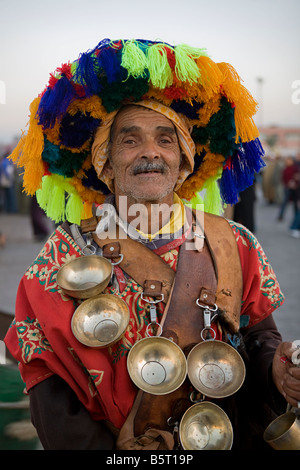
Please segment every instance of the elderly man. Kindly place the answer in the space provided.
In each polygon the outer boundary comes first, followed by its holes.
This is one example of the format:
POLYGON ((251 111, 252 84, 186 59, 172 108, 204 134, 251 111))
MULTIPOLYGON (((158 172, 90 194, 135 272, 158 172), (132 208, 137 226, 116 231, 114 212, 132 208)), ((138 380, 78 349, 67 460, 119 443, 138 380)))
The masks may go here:
MULTIPOLYGON (((182 444, 175 433, 183 415, 201 394, 192 384, 189 376, 173 390, 168 390, 163 396, 148 389, 140 390, 127 365, 128 353, 144 338, 156 335, 171 340, 186 356, 195 345, 212 339, 230 345, 240 354, 246 367, 246 378, 232 393, 216 401, 229 417, 233 428, 233 449, 263 448, 263 429, 288 403, 296 408, 300 400, 300 370, 291 363, 296 354, 290 343, 282 343, 271 313, 284 301, 276 277, 259 243, 247 229, 216 215, 194 210, 201 190, 205 192, 204 205, 206 212, 216 212, 219 201, 219 180, 223 201, 234 204, 238 193, 251 182, 251 176, 263 165, 256 129, 251 116, 254 110, 252 98, 242 86, 236 73, 228 64, 214 64, 201 49, 142 41, 104 41, 72 64, 65 64, 53 75, 45 91, 33 104, 29 130, 11 157, 25 168, 24 187, 30 193, 37 193, 39 203, 55 221, 68 217, 49 239, 21 281, 16 306, 16 317, 6 337, 6 344, 20 363, 20 371, 30 397, 32 418, 45 449, 178 449, 182 444), (103 293, 125 302, 130 317, 124 332, 103 345, 94 330, 95 344, 84 343, 71 326, 74 312, 89 301, 67 295, 57 277, 58 268, 88 253, 95 253, 112 261, 112 278, 103 293), (70 195, 65 209, 65 191, 70 195)), ((210 402, 215 398, 199 397, 210 402)))

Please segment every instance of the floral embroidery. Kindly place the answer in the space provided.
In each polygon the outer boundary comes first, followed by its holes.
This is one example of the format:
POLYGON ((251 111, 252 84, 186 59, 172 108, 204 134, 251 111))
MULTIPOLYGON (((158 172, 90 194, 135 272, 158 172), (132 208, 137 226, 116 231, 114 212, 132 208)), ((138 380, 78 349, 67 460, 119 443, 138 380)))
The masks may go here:
POLYGON ((25 276, 28 281, 32 280, 36 278, 46 291, 59 293, 64 301, 69 301, 70 297, 66 296, 57 284, 56 279, 57 272, 62 265, 78 257, 81 251, 72 238, 60 227, 58 227, 57 231, 49 238, 33 263, 25 272, 25 276), (61 233, 61 237, 57 236, 61 233))
POLYGON ((84 372, 88 377, 88 386, 89 392, 91 397, 95 397, 98 393, 97 387, 101 384, 104 375, 104 371, 93 369, 87 369, 79 358, 72 347, 67 349, 77 364, 79 364, 82 368, 84 372))
POLYGON ((260 293, 269 300, 272 309, 276 309, 282 304, 284 297, 281 291, 274 271, 266 255, 256 237, 245 227, 237 223, 230 221, 232 227, 236 236, 237 242, 241 242, 244 247, 250 251, 255 250, 257 256, 260 279, 260 293))
POLYGON ((173 249, 161 255, 161 257, 165 262, 169 264, 172 269, 175 269, 176 267, 177 260, 178 256, 178 249, 173 249))
POLYGON ((53 352, 53 351, 39 324, 37 319, 31 319, 28 317, 23 321, 19 322, 15 322, 16 329, 17 335, 19 339, 19 345, 22 351, 22 358, 25 363, 29 362, 33 359, 33 355, 36 354, 40 355, 42 352, 47 351, 53 352))

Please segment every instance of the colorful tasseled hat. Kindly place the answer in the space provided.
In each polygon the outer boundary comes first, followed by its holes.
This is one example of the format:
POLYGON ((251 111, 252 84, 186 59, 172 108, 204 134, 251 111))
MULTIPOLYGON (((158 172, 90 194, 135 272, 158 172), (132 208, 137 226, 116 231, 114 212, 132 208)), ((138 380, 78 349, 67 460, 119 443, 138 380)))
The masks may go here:
POLYGON ((157 101, 183 116, 189 127, 196 150, 193 170, 177 190, 177 194, 188 203, 199 202, 199 193, 205 190, 205 211, 218 212, 218 203, 235 204, 239 193, 253 183, 254 176, 264 165, 262 158, 264 152, 258 138, 259 133, 253 120, 258 105, 245 87, 234 68, 230 64, 213 62, 207 55, 204 49, 197 49, 184 44, 173 46, 165 43, 142 40, 114 40, 104 39, 94 49, 80 55, 77 61, 64 64, 51 74, 48 85, 41 95, 31 103, 28 133, 22 136, 18 145, 10 157, 19 166, 24 168, 24 189, 30 196, 36 193, 38 202, 50 218, 57 222, 66 219, 73 223, 79 223, 81 218, 88 217, 92 203, 101 203, 110 191, 105 183, 99 179, 92 162, 91 151, 95 132, 106 120, 107 116, 125 104, 147 100, 157 101))

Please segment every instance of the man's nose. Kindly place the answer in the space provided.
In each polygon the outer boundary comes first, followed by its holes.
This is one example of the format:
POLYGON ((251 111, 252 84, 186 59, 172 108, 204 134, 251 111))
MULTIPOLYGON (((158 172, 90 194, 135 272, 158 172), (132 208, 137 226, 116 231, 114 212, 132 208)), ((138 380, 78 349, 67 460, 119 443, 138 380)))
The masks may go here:
POLYGON ((140 157, 147 159, 145 158, 151 159, 160 158, 160 153, 159 149, 157 145, 154 141, 150 140, 148 140, 144 142, 140 150, 140 157))

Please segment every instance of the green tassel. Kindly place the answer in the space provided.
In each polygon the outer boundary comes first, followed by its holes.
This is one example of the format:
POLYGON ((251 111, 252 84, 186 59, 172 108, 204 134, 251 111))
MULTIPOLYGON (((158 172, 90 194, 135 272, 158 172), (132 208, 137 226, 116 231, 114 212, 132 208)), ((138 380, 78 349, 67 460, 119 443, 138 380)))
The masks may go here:
POLYGON ((139 77, 144 75, 145 70, 147 66, 147 59, 145 54, 139 46, 137 41, 131 40, 125 42, 122 53, 122 59, 121 64, 128 72, 128 76, 132 75, 135 78, 139 77))
POLYGON ((51 197, 47 205, 47 210, 46 212, 48 217, 49 217, 56 223, 58 223, 65 220, 65 189, 60 186, 55 185, 53 188, 51 197))
POLYGON ((206 54, 204 49, 193 48, 184 44, 182 44, 174 47, 176 61, 175 72, 178 79, 184 82, 186 81, 190 82, 197 82, 200 77, 200 72, 198 67, 194 59, 206 54))
POLYGON ((196 209, 202 211, 204 211, 204 201, 202 196, 200 192, 198 192, 191 200, 187 205, 191 207, 192 209, 196 209))
POLYGON ((158 88, 163 89, 172 85, 173 81, 173 74, 168 62, 166 50, 164 44, 155 44, 147 48, 147 54, 148 68, 150 75, 150 79, 154 87, 158 88))
POLYGON ((70 194, 67 201, 66 210, 66 218, 70 223, 74 223, 78 225, 80 225, 81 218, 83 207, 83 203, 81 198, 78 194, 74 192, 74 193, 70 194))
POLYGON ((74 192, 73 186, 69 184, 70 178, 65 178, 59 175, 48 175, 43 177, 42 182, 42 187, 36 193, 37 201, 40 206, 45 212, 47 216, 55 222, 58 223, 65 220, 65 191, 70 192, 74 192))
POLYGON ((53 183, 51 177, 49 176, 44 176, 42 179, 42 183, 41 188, 36 191, 36 195, 37 201, 41 208, 46 212, 47 212, 48 201, 50 200, 52 192, 53 187, 53 183))
POLYGON ((204 204, 205 212, 217 215, 220 215, 222 212, 222 203, 218 181, 219 176, 217 177, 211 178, 204 184, 204 188, 206 189, 205 197, 204 198, 204 204))

